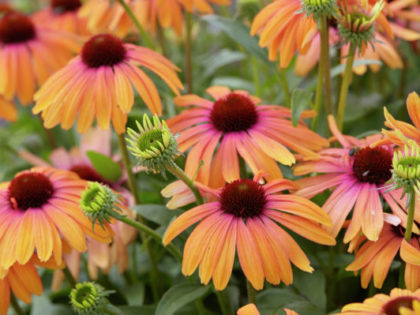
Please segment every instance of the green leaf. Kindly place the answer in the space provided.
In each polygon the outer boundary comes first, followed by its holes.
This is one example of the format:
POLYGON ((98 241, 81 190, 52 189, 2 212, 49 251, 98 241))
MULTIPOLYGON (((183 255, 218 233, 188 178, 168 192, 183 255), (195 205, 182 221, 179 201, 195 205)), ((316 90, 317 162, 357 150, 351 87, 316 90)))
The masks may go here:
POLYGON ((51 302, 48 298, 47 294, 44 293, 44 295, 38 296, 33 296, 31 306, 31 315, 43 315, 47 314, 52 315, 73 315, 74 313, 70 305, 56 304, 51 303, 51 302))
POLYGON ((182 211, 176 210, 169 210, 166 206, 157 204, 145 204, 139 205, 133 207, 132 209, 148 220, 149 220, 164 226, 168 225, 173 217, 178 214, 182 213, 182 211))
POLYGON ((229 18, 213 15, 208 15, 201 18, 211 25, 220 29, 226 33, 232 40, 240 45, 253 55, 260 59, 262 61, 268 64, 272 63, 267 59, 268 54, 265 49, 261 48, 258 44, 258 39, 255 37, 251 37, 249 28, 239 21, 229 18))
POLYGON ((95 170, 102 176, 106 179, 112 181, 117 181, 122 175, 122 171, 120 165, 112 160, 110 157, 94 151, 87 151, 87 155, 91 162, 95 170))
POLYGON ((183 283, 185 284, 179 284, 172 287, 164 294, 157 307, 155 315, 171 315, 184 306, 199 298, 209 291, 209 287, 196 284, 183 283))
POLYGON ((213 75, 217 70, 226 66, 230 64, 238 62, 244 60, 247 55, 241 52, 234 51, 227 49, 221 49, 223 50, 211 54, 209 58, 208 58, 202 63, 205 65, 209 65, 205 69, 204 73, 201 75, 206 78, 207 78, 213 75))
POLYGON ((302 89, 297 88, 293 90, 291 100, 292 118, 292 122, 295 127, 298 124, 300 117, 302 113, 305 109, 309 109, 312 107, 310 106, 313 93, 309 92, 303 89, 302 89))
POLYGON ((325 310, 327 297, 326 296, 326 282, 325 277, 323 273, 319 271, 314 271, 313 273, 297 272, 294 275, 293 286, 298 289, 300 293, 307 297, 310 302, 318 307, 323 310, 325 310))
POLYGON ((155 307, 153 306, 122 306, 117 308, 125 315, 139 315, 137 314, 146 315, 154 315, 155 313, 155 307))
MULTIPOLYGON (((324 315, 327 313, 326 312, 320 309, 315 305, 309 302, 305 301, 302 301, 298 302, 294 302, 290 304, 288 304, 284 307, 293 310, 299 314, 300 315, 324 315)), ((316 290, 313 288, 312 288, 312 289, 316 290)))

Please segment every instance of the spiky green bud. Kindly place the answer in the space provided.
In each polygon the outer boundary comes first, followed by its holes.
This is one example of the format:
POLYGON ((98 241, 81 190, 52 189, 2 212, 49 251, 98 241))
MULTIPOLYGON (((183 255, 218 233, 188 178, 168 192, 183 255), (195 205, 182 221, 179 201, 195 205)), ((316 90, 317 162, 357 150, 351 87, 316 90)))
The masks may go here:
POLYGON ((95 283, 91 282, 84 282, 82 283, 77 283, 75 287, 71 290, 70 295, 70 302, 75 312, 79 314, 86 315, 92 315, 108 313, 108 309, 112 308, 107 298, 112 291, 107 291, 101 286, 95 283))
POLYGON ((336 0, 301 0, 302 10, 302 12, 305 12, 307 16, 311 16, 314 20, 317 20, 322 16, 330 17, 336 12, 337 8, 336 0))
POLYGON ((113 192, 110 188, 105 185, 101 184, 97 182, 89 182, 86 188, 81 195, 81 199, 80 203, 82 210, 89 218, 92 222, 92 230, 97 220, 101 226, 104 227, 104 224, 110 222, 112 217, 118 217, 120 214, 116 211, 120 211, 118 206, 119 202, 118 195, 113 192))
POLYGON ((136 157, 138 164, 154 172, 164 172, 166 165, 170 164, 172 165, 174 160, 180 152, 178 152, 178 146, 175 138, 172 134, 167 126, 165 121, 160 121, 157 115, 153 115, 153 120, 152 122, 146 114, 143 117, 143 123, 136 122, 138 133, 129 127, 127 131, 129 137, 126 139, 129 144, 128 148, 132 154, 136 157))

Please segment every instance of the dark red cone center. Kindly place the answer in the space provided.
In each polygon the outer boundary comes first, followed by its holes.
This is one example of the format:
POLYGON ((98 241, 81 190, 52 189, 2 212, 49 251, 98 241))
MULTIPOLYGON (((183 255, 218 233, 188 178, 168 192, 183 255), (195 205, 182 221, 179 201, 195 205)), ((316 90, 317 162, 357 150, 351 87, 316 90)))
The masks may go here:
POLYGON ((214 104, 210 115, 210 119, 214 127, 218 130, 224 132, 231 132, 246 131, 257 123, 258 119, 258 113, 253 102, 249 97, 236 93, 231 93, 226 96, 217 100, 214 104))
POLYGON ((112 66, 117 64, 121 62, 125 59, 126 54, 126 50, 124 46, 122 41, 117 37, 109 34, 101 34, 99 35, 93 36, 90 40, 85 43, 82 49, 81 56, 83 61, 88 67, 93 68, 97 68, 103 66, 112 66))
POLYGON ((86 164, 76 164, 71 167, 70 170, 71 171, 77 174, 81 179, 103 183, 105 183, 105 179, 92 167, 86 164))
POLYGON ((367 182, 378 185, 382 185, 383 184, 390 179, 392 175, 391 171, 392 167, 392 153, 385 149, 380 147, 371 148, 367 147, 356 152, 354 155, 353 173, 356 178, 361 182, 367 182))
POLYGON ((17 12, 7 12, 0 20, 0 41, 4 44, 9 44, 25 42, 35 38, 36 32, 34 25, 30 19, 25 15, 21 13, 17 12))
POLYGON ((9 186, 9 199, 11 204, 14 209, 22 210, 26 210, 29 208, 38 208, 44 205, 51 197, 54 191, 53 185, 48 177, 41 173, 28 171, 20 174, 12 180, 9 186))
POLYGON ((82 4, 80 0, 51 0, 51 7, 54 13, 57 14, 61 14, 72 11, 76 11, 82 4))
POLYGON ((253 180, 245 179, 240 179, 226 185, 221 193, 220 199, 221 209, 226 213, 234 215, 236 217, 246 218, 259 216, 263 211, 267 201, 263 187, 253 180))
POLYGON ((399 308, 404 307, 413 310, 413 302, 416 300, 420 302, 417 298, 410 296, 401 296, 388 301, 383 307, 383 313, 387 315, 400 315, 399 308))

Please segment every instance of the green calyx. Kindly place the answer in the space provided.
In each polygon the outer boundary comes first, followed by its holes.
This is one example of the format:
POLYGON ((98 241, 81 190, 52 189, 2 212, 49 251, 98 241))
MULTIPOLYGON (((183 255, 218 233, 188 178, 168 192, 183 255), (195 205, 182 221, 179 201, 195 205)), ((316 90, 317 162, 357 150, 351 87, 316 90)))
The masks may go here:
POLYGON ((330 17, 336 12, 337 8, 336 0, 301 0, 302 10, 302 12, 305 12, 307 16, 311 16, 314 20, 318 20, 321 16, 330 17))
POLYGON ((136 121, 138 132, 128 128, 127 132, 129 137, 126 139, 129 144, 128 149, 137 159, 138 164, 154 172, 163 172, 168 164, 172 164, 179 153, 178 150, 178 146, 175 138, 171 133, 164 120, 161 122, 157 116, 153 116, 153 120, 152 122, 146 114, 143 117, 143 122, 142 124, 136 121))
POLYGON ((390 181, 393 189, 398 189, 403 188, 403 193, 405 194, 413 190, 418 193, 420 186, 420 147, 413 140, 408 140, 408 143, 404 145, 404 149, 399 151, 395 151, 392 163, 393 164, 392 177, 390 181))
POLYGON ((115 210, 119 211, 118 205, 119 201, 118 196, 108 187, 104 185, 97 182, 89 182, 86 188, 81 195, 81 199, 80 203, 82 210, 87 217, 92 221, 92 230, 97 220, 103 229, 105 222, 109 223, 111 221, 111 217, 115 217, 119 215, 115 210))
POLYGON ((106 297, 113 291, 105 291, 103 287, 95 283, 89 282, 84 282, 82 283, 77 283, 75 287, 71 290, 70 295, 70 302, 74 310, 79 314, 87 315, 102 314, 107 312, 106 310, 109 308, 110 304, 106 297))

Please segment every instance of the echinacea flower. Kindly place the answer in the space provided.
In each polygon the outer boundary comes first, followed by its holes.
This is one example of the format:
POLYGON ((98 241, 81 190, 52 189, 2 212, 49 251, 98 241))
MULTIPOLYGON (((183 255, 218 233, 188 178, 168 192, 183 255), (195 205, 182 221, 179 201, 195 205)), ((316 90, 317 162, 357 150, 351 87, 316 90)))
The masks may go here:
MULTIPOLYGON (((221 187, 225 181, 229 182, 239 178, 239 154, 254 173, 263 170, 268 173, 269 179, 281 177, 281 172, 275 161, 291 166, 296 160, 288 148, 305 155, 312 156, 317 155, 311 151, 317 151, 328 145, 328 141, 311 131, 301 120, 296 127, 291 124, 291 110, 281 106, 271 105, 258 105, 261 101, 257 98, 249 95, 246 91, 230 91, 229 87, 215 86, 207 89, 207 93, 213 97, 215 101, 211 101, 192 94, 175 98, 175 104, 181 107, 191 107, 178 115, 166 121, 173 134, 181 133, 178 139, 179 151, 184 152, 191 148, 186 160, 185 171, 190 177, 194 177, 198 170, 197 181, 212 187, 221 187), (199 169, 201 160, 205 164, 199 169)), ((312 112, 305 112, 302 117, 309 117, 312 112)))
POLYGON ((110 120, 118 134, 124 133, 128 114, 131 110, 134 103, 133 85, 148 108, 154 113, 161 115, 162 111, 161 100, 155 85, 145 72, 137 66, 142 66, 154 72, 178 95, 182 84, 176 74, 178 68, 167 59, 150 49, 122 42, 119 38, 109 34, 100 34, 93 37, 84 44, 80 55, 71 60, 68 65, 53 75, 41 88, 35 95, 36 104, 33 109, 34 114, 42 113, 45 128, 51 128, 61 123, 63 129, 70 129, 78 116, 77 126, 80 133, 86 132, 96 118, 101 129, 109 129, 110 120))
POLYGON ((253 22, 251 28, 252 37, 258 33, 260 34, 259 46, 269 48, 269 59, 272 61, 276 60, 279 54, 280 64, 280 68, 287 68, 296 53, 305 54, 309 48, 312 41, 318 32, 316 23, 312 17, 307 15, 302 9, 302 2, 299 0, 276 0, 266 6, 258 13, 253 22))
POLYGON ((32 259, 25 264, 14 263, 9 269, 3 270, 0 267, 0 315, 6 315, 8 311, 12 292, 17 298, 28 304, 31 304, 31 295, 34 294, 40 296, 43 291, 43 285, 34 263, 36 261, 32 259))
POLYGON ((415 230, 409 244, 404 238, 405 228, 405 224, 399 224, 395 225, 385 222, 383 229, 377 241, 371 241, 367 240, 358 248, 354 261, 345 269, 349 271, 356 271, 361 270, 361 286, 366 289, 373 276, 373 283, 376 288, 381 288, 385 280, 392 262, 399 251, 402 261, 406 263, 404 276, 406 287, 410 290, 417 290, 420 286, 420 278, 418 275, 420 272, 420 247, 419 249, 420 234, 418 222, 415 222, 415 230))
POLYGON ((86 186, 86 182, 78 178, 76 174, 66 171, 43 167, 37 167, 18 173, 11 182, 0 188, 0 268, 6 269, 16 262, 24 265, 32 256, 35 251, 41 263, 53 257, 57 264, 61 264, 62 258, 62 238, 73 248, 81 252, 86 251, 86 235, 108 244, 111 240, 112 232, 107 224, 103 230, 98 224, 92 231, 92 225, 89 219, 81 211, 79 203, 81 193, 86 186))
POLYGON ((420 314, 420 289, 413 292, 409 290, 405 290, 398 288, 391 289, 390 295, 379 294, 367 299, 362 303, 352 303, 344 306, 341 312, 336 315, 416 315, 420 314))
POLYGON ((317 243, 329 245, 335 244, 335 240, 322 228, 321 224, 330 225, 330 219, 317 205, 301 197, 293 195, 279 194, 282 190, 296 189, 296 185, 288 180, 277 180, 260 186, 261 174, 257 174, 253 179, 238 179, 217 190, 213 190, 212 194, 216 201, 205 203, 185 212, 172 222, 165 234, 163 240, 164 245, 168 244, 183 231, 195 223, 199 223, 190 235, 185 245, 182 266, 182 273, 187 276, 192 274, 199 265, 199 275, 202 283, 206 284, 212 279, 216 290, 224 290, 231 276, 236 251, 238 255, 239 262, 246 277, 256 290, 263 289, 264 279, 275 285, 283 282, 288 285, 294 281, 290 261, 300 269, 309 272, 313 270, 305 254, 293 239, 280 225, 285 227, 317 243))
POLYGON ((41 25, 36 24, 27 16, 18 12, 12 11, 3 15, 0 19, 0 68, 3 72, 0 78, 0 94, 7 99, 11 99, 16 96, 23 105, 27 105, 32 102, 36 87, 42 85, 50 75, 65 65, 80 49, 80 45, 73 35, 59 31, 50 29, 41 25))
MULTIPOLYGON (((100 153, 111 158, 116 161, 118 157, 111 155, 111 130, 102 130, 96 127, 81 136, 80 145, 71 149, 69 152, 63 148, 59 148, 52 151, 49 159, 54 168, 70 171, 77 174, 83 180, 98 182, 105 184, 117 192, 121 194, 127 206, 134 206, 134 199, 129 191, 123 185, 127 177, 123 175, 120 179, 113 181, 105 178, 96 171, 87 155, 88 150, 100 153)), ((105 244, 89 237, 87 239, 87 262, 89 274, 92 279, 96 279, 98 275, 98 269, 101 269, 104 273, 108 273, 113 265, 116 265, 119 273, 121 273, 128 269, 129 261, 128 245, 132 242, 137 234, 135 229, 119 221, 109 224, 114 233, 112 244, 105 244)), ((80 262, 81 254, 75 250, 71 250, 71 252, 65 254, 64 259, 70 271, 75 279, 79 279, 80 262)), ((50 166, 49 164, 28 152, 24 151, 19 152, 20 157, 35 166, 50 166)), ((61 270, 56 270, 54 276, 55 289, 62 283, 58 279, 64 279, 64 275, 61 270)), ((134 214, 124 206, 122 209, 126 215, 132 218, 134 214)))
MULTIPOLYGON (((209 14, 214 12, 210 4, 225 5, 230 4, 230 0, 124 0, 141 24, 143 28, 148 29, 154 34, 158 23, 164 28, 173 28, 178 35, 182 34, 184 20, 183 11, 192 12, 196 10, 200 13, 209 14)), ((108 0, 88 0, 83 6, 80 12, 80 16, 88 18, 89 29, 95 32, 112 32, 121 37, 125 36, 131 31, 135 31, 135 28, 130 18, 121 5, 116 2, 112 3, 108 0)))
POLYGON ((0 94, 0 119, 3 119, 11 122, 16 121, 17 117, 17 110, 15 104, 11 101, 6 99, 2 96, 0 94))
POLYGON ((399 145, 402 144, 400 137, 398 137, 397 133, 397 129, 406 137, 415 141, 420 145, 420 96, 415 92, 413 92, 408 95, 406 102, 407 108, 408 113, 413 125, 409 124, 409 123, 397 120, 389 113, 386 107, 384 107, 385 119, 385 126, 392 130, 382 130, 382 132, 386 137, 386 142, 394 143, 399 145))
POLYGON ((57 30, 60 30, 79 35, 84 36, 89 35, 90 33, 87 28, 87 20, 78 16, 78 12, 82 4, 82 0, 50 0, 50 6, 42 10, 36 12, 33 16, 34 21, 38 24, 57 30))
POLYGON ((334 237, 338 234, 350 212, 354 209, 351 218, 350 224, 344 236, 344 243, 350 242, 361 231, 370 240, 378 239, 384 221, 381 197, 385 200, 395 214, 402 218, 405 207, 406 198, 401 198, 402 194, 401 190, 386 192, 384 187, 392 175, 393 145, 381 145, 373 148, 369 146, 380 139, 380 135, 369 136, 364 139, 359 139, 349 136, 342 135, 339 131, 332 116, 328 117, 330 129, 336 140, 341 144, 342 148, 333 148, 325 149, 319 152, 319 158, 297 164, 294 170, 294 174, 299 176, 316 172, 321 174, 301 179, 297 183, 302 187, 296 194, 309 198, 328 189, 332 189, 332 193, 321 208, 331 217, 333 224, 328 229, 334 237))

